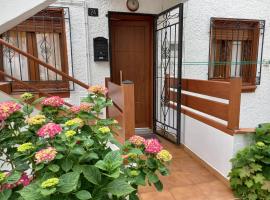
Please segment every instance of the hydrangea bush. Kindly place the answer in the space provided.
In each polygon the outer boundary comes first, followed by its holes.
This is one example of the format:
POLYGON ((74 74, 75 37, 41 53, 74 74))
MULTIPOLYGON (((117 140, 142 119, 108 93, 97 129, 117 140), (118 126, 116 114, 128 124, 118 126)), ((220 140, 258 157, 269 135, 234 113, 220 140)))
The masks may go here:
POLYGON ((236 155, 232 160, 232 169, 229 175, 230 179, 230 184, 236 196, 243 200, 270 200, 270 124, 269 123, 265 124, 261 124, 256 128, 256 132, 254 136, 254 143, 247 147, 239 151, 236 155))
POLYGON ((172 158, 171 154, 161 146, 158 140, 154 139, 147 140, 138 136, 134 136, 121 146, 114 138, 114 130, 119 128, 115 119, 100 119, 101 113, 104 108, 112 105, 111 100, 106 98, 107 89, 100 86, 94 86, 89 89, 89 95, 83 101, 80 106, 66 107, 63 100, 58 96, 35 100, 33 95, 29 93, 23 94, 19 102, 8 102, 0 103, 0 122, 4 124, 0 132, 0 200, 54 200, 59 199, 72 200, 76 199, 83 200, 91 199, 96 200, 105 200, 109 199, 116 200, 126 199, 137 200, 138 186, 153 185, 160 191, 163 187, 158 175, 169 176, 168 164, 172 158), (38 104, 42 105, 40 113, 34 112, 34 107, 38 104), (120 150, 112 150, 109 144, 116 144, 120 150))

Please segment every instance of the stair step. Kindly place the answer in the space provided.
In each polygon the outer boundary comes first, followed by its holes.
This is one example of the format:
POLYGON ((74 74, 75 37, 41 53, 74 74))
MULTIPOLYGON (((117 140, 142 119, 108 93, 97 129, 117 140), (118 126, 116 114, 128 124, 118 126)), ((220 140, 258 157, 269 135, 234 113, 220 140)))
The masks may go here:
POLYGON ((0 91, 2 91, 8 94, 11 94, 11 83, 9 82, 0 82, 0 91))

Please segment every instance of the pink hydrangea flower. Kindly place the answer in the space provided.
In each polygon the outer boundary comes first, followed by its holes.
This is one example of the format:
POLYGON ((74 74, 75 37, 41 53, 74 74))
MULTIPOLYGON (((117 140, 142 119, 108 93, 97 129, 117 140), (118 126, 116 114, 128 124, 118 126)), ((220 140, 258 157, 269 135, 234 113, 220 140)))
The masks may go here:
POLYGON ((135 145, 138 146, 139 146, 145 143, 145 139, 142 137, 138 136, 134 135, 136 136, 132 136, 129 140, 130 143, 135 145))
POLYGON ((60 107, 64 105, 64 101, 61 97, 57 96, 54 96, 46 98, 41 102, 42 105, 56 107, 60 107))
POLYGON ((43 149, 39 151, 35 154, 35 158, 36 160, 35 159, 36 164, 43 163, 47 163, 55 159, 57 153, 56 149, 52 147, 47 147, 49 148, 43 149))
POLYGON ((70 112, 76 114, 80 112, 80 106, 72 106, 69 110, 70 112))
POLYGON ((83 103, 79 106, 72 106, 69 110, 70 112, 76 114, 80 112, 80 111, 89 112, 91 110, 92 106, 91 104, 87 103, 83 103))
POLYGON ((106 95, 108 91, 109 90, 105 87, 98 85, 93 86, 89 87, 88 91, 95 94, 101 94, 106 95))
POLYGON ((38 130, 37 134, 39 137, 48 138, 54 138, 55 136, 56 135, 62 132, 62 127, 58 124, 53 123, 49 123, 43 126, 38 130))
POLYGON ((21 105, 18 104, 14 102, 8 101, 9 102, 4 102, 0 103, 0 121, 2 121, 6 120, 9 116, 15 112, 20 110, 21 109, 21 105))
POLYGON ((81 103, 80 108, 81 111, 88 112, 92 109, 92 105, 89 103, 81 103))
POLYGON ((162 146, 157 139, 149 139, 147 140, 146 140, 144 144, 145 144, 145 151, 148 153, 154 153, 152 154, 159 153, 163 148, 162 146))
POLYGON ((29 177, 26 173, 23 173, 21 177, 17 183, 19 185, 21 185, 21 183, 24 187, 29 185, 31 183, 31 179, 29 177))
MULTIPOLYGON (((23 173, 21 177, 16 183, 12 184, 4 184, 1 186, 0 184, 0 192, 2 192, 4 190, 8 189, 12 189, 20 185, 23 185, 25 187, 29 185, 31 183, 32 179, 25 173, 23 173)), ((8 176, 11 174, 9 173, 6 175, 8 176)))

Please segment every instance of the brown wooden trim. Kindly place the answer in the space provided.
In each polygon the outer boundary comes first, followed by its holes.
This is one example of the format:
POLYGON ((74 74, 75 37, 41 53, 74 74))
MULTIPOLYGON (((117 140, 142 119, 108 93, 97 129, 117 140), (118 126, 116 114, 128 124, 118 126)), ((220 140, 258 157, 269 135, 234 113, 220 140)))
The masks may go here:
POLYGON ((62 32, 59 37, 60 37, 60 42, 61 42, 60 46, 61 58, 62 71, 68 74, 68 64, 67 45, 66 30, 65 23, 64 19, 65 19, 64 15, 64 11, 62 8, 62 22, 61 20, 62 26, 62 32))
MULTIPOLYGON (((220 81, 210 80, 212 81, 206 80, 202 80, 186 79, 182 79, 182 90, 183 90, 200 94, 215 97, 229 100, 229 95, 230 83, 225 81, 220 81)), ((178 82, 176 78, 170 77, 167 75, 165 81, 170 88, 175 88, 179 87, 177 85, 178 82)))
POLYGON ((242 93, 251 93, 256 91, 257 87, 256 85, 249 85, 251 86, 246 85, 242 85, 241 89, 242 93))
POLYGON ((57 69, 51 65, 47 64, 47 63, 42 61, 30 54, 23 51, 18 48, 13 46, 1 39, 0 40, 0 44, 2 44, 6 46, 7 47, 12 49, 18 53, 27 57, 27 58, 32 60, 43 66, 48 69, 54 72, 59 75, 60 75, 70 81, 72 81, 82 87, 86 89, 90 88, 89 87, 88 85, 76 79, 75 79, 67 74, 57 69))
POLYGON ((233 134, 242 134, 255 133, 256 129, 255 131, 255 128, 240 128, 239 130, 235 130, 235 133, 233 134))
MULTIPOLYGON (((36 88, 36 87, 29 84, 25 82, 15 78, 16 77, 11 76, 0 70, 0 74, 11 79, 12 80, 17 82, 24 86, 26 87, 24 88, 28 88, 32 89, 42 95, 46 97, 48 97, 53 96, 49 94, 45 92, 44 92, 38 88, 36 88)), ((66 102, 65 101, 65 105, 66 105, 70 107, 72 106, 72 105, 66 102)))
POLYGON ((230 135, 233 135, 235 132, 232 130, 228 129, 226 125, 216 121, 203 116, 188 110, 184 108, 181 108, 181 112, 186 115, 197 120, 206 124, 221 131, 230 135))
POLYGON ((236 130, 239 129, 240 115, 241 97, 241 87, 242 79, 240 78, 235 78, 230 80, 230 94, 229 104, 228 117, 228 128, 232 130, 236 130))
POLYGON ((113 100, 113 106, 109 107, 106 109, 106 113, 107 117, 112 117, 118 120, 119 124, 121 127, 120 131, 119 129, 113 131, 115 131, 117 135, 116 137, 119 142, 124 143, 124 141, 135 134, 135 111, 134 84, 126 84, 118 85, 113 83, 109 81, 109 77, 105 79, 105 84, 109 91, 108 92, 107 96, 113 100))
POLYGON ((134 84, 122 84, 124 97, 124 108, 125 108, 123 113, 124 115, 124 123, 125 135, 125 139, 128 139, 134 135, 135 135, 135 105, 134 88, 134 84))
POLYGON ((11 84, 8 82, 0 82, 0 91, 2 91, 8 94, 11 94, 11 84))
MULTIPOLYGON (((253 128, 241 128, 236 130, 232 130, 228 129, 226 125, 216 121, 208 118, 204 116, 200 115, 185 108, 181 108, 181 113, 182 113, 190 117, 206 124, 221 131, 230 135, 241 134, 254 133, 255 131, 255 129, 253 128)), ((172 104, 171 104, 168 106, 176 110, 176 106, 172 104)))
MULTIPOLYGON (((181 104, 185 106, 204 113, 221 119, 227 121, 228 119, 228 111, 229 107, 228 104, 223 103, 198 97, 185 94, 181 94, 181 104)), ((169 93, 170 101, 177 102, 177 93, 173 91, 170 91, 169 93)))
POLYGON ((226 178, 210 165, 202 159, 196 154, 186 146, 185 145, 181 145, 183 146, 183 150, 189 155, 196 161, 198 162, 202 165, 212 174, 217 178, 229 188, 230 188, 229 180, 226 178))
POLYGON ((124 102, 124 94, 122 86, 116 84, 111 82, 108 82, 108 97, 113 101, 116 106, 117 107, 122 111, 120 112, 124 111, 125 107, 124 102))
MULTIPOLYGON (((69 83, 68 81, 37 81, 33 82, 27 82, 33 86, 49 93, 50 92, 54 93, 55 92, 69 92, 70 88, 69 83)), ((25 87, 21 87, 23 86, 19 83, 17 82, 12 82, 12 86, 13 92, 21 92, 25 91, 25 87)))

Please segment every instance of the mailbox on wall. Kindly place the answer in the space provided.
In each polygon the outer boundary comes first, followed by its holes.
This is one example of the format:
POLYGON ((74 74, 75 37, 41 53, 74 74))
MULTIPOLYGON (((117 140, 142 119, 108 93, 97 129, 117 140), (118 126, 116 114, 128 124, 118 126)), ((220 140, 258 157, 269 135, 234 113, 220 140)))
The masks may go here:
POLYGON ((94 61, 107 61, 109 60, 108 55, 108 39, 107 39, 103 37, 96 37, 98 38, 94 38, 94 61))

